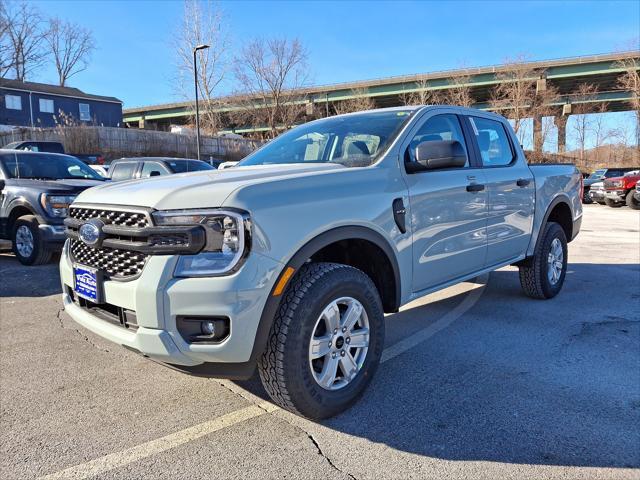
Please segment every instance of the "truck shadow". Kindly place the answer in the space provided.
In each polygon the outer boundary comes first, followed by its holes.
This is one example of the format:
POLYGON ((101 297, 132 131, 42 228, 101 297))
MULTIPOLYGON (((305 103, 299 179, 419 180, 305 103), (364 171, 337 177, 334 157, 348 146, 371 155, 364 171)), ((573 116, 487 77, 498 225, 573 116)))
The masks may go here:
POLYGON ((58 257, 54 256, 52 262, 44 265, 27 267, 19 263, 13 254, 4 251, 0 253, 0 298, 11 297, 42 297, 62 293, 58 267, 58 257))
MULTIPOLYGON (((470 460, 528 464, 605 467, 640 467, 640 343, 640 264, 570 264, 564 289, 557 298, 546 301, 535 301, 522 295, 516 269, 505 269, 492 273, 481 297, 466 313, 444 330, 411 349, 381 365, 373 381, 361 399, 345 413, 321 423, 325 427, 405 452, 450 460, 470 460)), ((387 317, 387 330, 391 333, 397 327, 418 332, 461 303, 467 294, 462 294, 408 309, 387 317)), ((263 398, 268 399, 258 379, 254 378, 238 385, 263 398)), ((347 456, 340 464, 349 464, 347 456)))

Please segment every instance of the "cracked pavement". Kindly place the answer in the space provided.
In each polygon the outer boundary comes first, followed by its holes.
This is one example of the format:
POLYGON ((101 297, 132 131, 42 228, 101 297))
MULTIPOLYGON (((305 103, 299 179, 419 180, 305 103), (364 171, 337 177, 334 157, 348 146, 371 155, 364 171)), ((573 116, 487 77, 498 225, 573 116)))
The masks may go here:
MULTIPOLYGON (((7 252, 0 256, 0 479, 38 478, 116 454, 117 462, 96 472, 95 479, 138 478, 181 479, 214 478, 370 479, 389 478, 479 479, 486 478, 637 479, 640 466, 640 277, 640 212, 588 205, 580 235, 569 247, 569 269, 563 293, 551 301, 533 301, 521 295, 516 270, 508 267, 492 274, 470 309, 459 309, 472 290, 472 284, 463 284, 429 296, 387 317, 387 357, 362 399, 346 413, 322 423, 314 423, 278 409, 264 407, 267 397, 257 378, 241 382, 190 377, 154 363, 102 339, 75 324, 61 309, 57 265, 24 268, 7 252), (254 413, 192 437, 185 436, 171 448, 153 451, 156 442, 217 419, 231 419, 252 407, 254 413), (454 319, 450 314, 458 309, 464 314, 454 319)), ((90 470, 77 470, 74 478, 82 478, 90 470)))

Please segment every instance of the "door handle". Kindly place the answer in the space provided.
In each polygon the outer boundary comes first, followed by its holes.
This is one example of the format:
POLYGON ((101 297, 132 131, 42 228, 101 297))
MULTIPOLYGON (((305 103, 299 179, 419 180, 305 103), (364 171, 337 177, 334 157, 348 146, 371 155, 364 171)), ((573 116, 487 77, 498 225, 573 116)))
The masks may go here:
POLYGON ((466 190, 469 192, 477 192, 482 191, 485 189, 485 185, 481 184, 471 184, 466 186, 466 190))
POLYGON ((522 179, 518 179, 516 183, 518 187, 525 187, 529 185, 530 181, 529 179, 524 179, 520 178, 522 179))

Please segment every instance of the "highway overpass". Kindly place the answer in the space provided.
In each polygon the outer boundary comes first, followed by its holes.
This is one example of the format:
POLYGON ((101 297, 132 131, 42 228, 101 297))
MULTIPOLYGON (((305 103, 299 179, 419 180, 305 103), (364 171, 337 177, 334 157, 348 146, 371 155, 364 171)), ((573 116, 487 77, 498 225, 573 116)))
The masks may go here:
MULTIPOLYGON (((377 107, 400 106, 410 93, 420 89, 435 90, 444 90, 464 84, 470 86, 472 96, 477 103, 473 106, 482 109, 492 109, 490 102, 491 91, 500 82, 499 73, 509 70, 507 65, 496 65, 484 67, 442 71, 310 87, 304 90, 304 101, 307 105, 307 120, 324 116, 333 109, 332 105, 338 102, 351 99, 356 95, 370 97, 377 107)), ((606 111, 619 111, 632 110, 629 101, 632 96, 631 92, 619 90, 618 80, 626 71, 621 62, 627 60, 636 60, 636 68, 640 70, 640 51, 625 52, 530 62, 526 65, 538 71, 543 71, 547 83, 558 89, 561 98, 556 102, 557 110, 556 121, 559 131, 559 150, 563 150, 565 143, 564 127, 573 105, 588 103, 597 106, 606 102, 606 111), (578 85, 589 82, 598 88, 598 95, 582 99, 577 93, 578 85)), ((193 102, 182 102, 124 109, 124 121, 129 127, 168 130, 170 126, 191 123, 193 118, 193 102)), ((218 109, 222 114, 234 108, 234 104, 240 97, 229 96, 224 98, 224 106, 218 109)), ((245 133, 260 129, 255 128, 236 128, 235 133, 245 133)), ((509 112, 501 112, 507 116, 509 112)))

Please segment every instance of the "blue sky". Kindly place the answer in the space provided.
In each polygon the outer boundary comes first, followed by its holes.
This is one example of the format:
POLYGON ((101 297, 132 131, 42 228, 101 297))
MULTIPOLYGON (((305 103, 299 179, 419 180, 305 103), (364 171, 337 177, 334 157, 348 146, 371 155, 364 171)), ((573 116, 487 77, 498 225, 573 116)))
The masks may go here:
MULTIPOLYGON (((610 52, 632 47, 640 35, 640 5, 637 0, 624 1, 514 2, 501 1, 335 2, 314 1, 267 2, 223 1, 218 4, 224 11, 233 46, 237 49, 248 38, 276 36, 298 37, 308 48, 312 83, 321 84, 498 63, 523 52, 533 59, 545 59, 610 52)), ((82 24, 94 32, 98 48, 89 69, 72 78, 70 84, 91 93, 117 96, 129 107, 181 100, 172 84, 174 59, 170 45, 171 36, 178 26, 183 10, 183 1, 48 1, 33 1, 47 16, 56 15, 82 24)), ((33 80, 55 81, 55 72, 43 70, 33 80)), ((227 91, 233 90, 233 82, 224 84, 227 91)))

